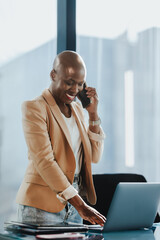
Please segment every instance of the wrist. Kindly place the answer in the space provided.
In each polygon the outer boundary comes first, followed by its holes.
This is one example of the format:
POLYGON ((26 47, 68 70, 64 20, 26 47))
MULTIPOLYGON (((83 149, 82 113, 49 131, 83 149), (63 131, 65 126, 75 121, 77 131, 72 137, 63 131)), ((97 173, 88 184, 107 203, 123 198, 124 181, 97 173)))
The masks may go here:
POLYGON ((89 113, 89 120, 94 121, 98 120, 99 118, 98 113, 89 113))
POLYGON ((72 198, 68 200, 69 203, 73 205, 76 209, 82 207, 84 204, 85 206, 85 203, 81 197, 77 194, 78 195, 76 195, 72 198))
POLYGON ((101 123, 101 119, 99 117, 97 120, 93 121, 94 120, 89 120, 89 126, 94 126, 92 127, 96 126, 99 126, 101 123))

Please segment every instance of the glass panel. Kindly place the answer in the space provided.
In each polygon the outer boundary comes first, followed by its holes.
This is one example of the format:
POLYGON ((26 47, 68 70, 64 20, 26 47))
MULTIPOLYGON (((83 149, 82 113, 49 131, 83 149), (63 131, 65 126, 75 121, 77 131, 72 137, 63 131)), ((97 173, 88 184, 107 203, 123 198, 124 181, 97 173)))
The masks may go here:
MULTIPOLYGON (((56 38, 57 25, 56 21, 57 17, 57 0, 6 0, 0 2, 0 71, 0 184, 1 190, 0 207, 3 211, 3 215, 12 207, 12 203, 15 199, 15 194, 21 182, 25 172, 26 167, 28 163, 27 156, 27 149, 23 134, 21 120, 21 105, 24 100, 28 100, 40 95, 43 90, 50 85, 50 72, 54 58, 56 54, 56 38)), ((2 212, 0 210, 0 217, 2 212)))
POLYGON ((134 172, 143 174, 147 180, 156 181, 160 181, 160 152, 159 148, 160 142, 160 70, 160 29, 159 0, 122 0, 118 1, 114 0, 77 0, 77 50, 84 59, 86 63, 88 71, 87 81, 89 85, 96 87, 99 95, 99 110, 102 121, 103 128, 106 134, 106 138, 104 148, 104 153, 101 162, 97 165, 93 165, 93 171, 97 173, 124 172, 134 172))

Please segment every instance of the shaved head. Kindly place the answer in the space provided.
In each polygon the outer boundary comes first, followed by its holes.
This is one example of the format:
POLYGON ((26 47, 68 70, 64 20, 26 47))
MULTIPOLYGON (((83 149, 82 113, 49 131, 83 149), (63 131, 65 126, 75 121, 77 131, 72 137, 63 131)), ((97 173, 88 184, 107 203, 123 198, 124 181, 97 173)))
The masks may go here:
POLYGON ((77 71, 79 71, 86 76, 86 68, 85 64, 83 60, 79 54, 73 51, 71 51, 67 50, 69 51, 64 51, 57 55, 55 59, 53 64, 53 68, 57 73, 62 70, 67 69, 71 71, 73 71, 73 69, 77 71))

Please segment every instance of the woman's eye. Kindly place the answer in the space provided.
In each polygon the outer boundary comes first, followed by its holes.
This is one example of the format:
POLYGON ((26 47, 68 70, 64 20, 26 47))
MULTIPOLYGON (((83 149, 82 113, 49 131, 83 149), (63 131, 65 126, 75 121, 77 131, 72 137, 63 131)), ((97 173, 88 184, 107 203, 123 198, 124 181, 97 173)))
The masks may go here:
POLYGON ((81 83, 77 84, 81 87, 83 84, 84 83, 81 83))
POLYGON ((70 82, 66 82, 67 85, 70 86, 73 84, 70 82))

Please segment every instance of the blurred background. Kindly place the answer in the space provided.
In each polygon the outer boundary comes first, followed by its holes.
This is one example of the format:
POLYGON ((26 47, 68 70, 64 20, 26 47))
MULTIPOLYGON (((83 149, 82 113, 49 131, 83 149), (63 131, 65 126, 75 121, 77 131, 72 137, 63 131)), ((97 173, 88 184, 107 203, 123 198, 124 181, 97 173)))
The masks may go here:
MULTIPOLYGON (((87 67, 87 84, 97 88, 99 98, 99 112, 102 122, 102 126, 106 134, 103 157, 100 163, 93 166, 93 173, 136 173, 143 174, 148 181, 160 181, 160 60, 160 25, 159 0, 76 0, 76 50, 83 58, 87 67)), ((5 220, 16 216, 16 205, 15 200, 16 194, 24 175, 27 164, 27 150, 23 134, 21 119, 21 105, 23 101, 28 100, 40 95, 44 89, 50 85, 50 73, 54 59, 57 53, 57 4, 58 0, 0 0, 0 227, 1 229, 5 220)))

